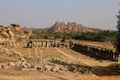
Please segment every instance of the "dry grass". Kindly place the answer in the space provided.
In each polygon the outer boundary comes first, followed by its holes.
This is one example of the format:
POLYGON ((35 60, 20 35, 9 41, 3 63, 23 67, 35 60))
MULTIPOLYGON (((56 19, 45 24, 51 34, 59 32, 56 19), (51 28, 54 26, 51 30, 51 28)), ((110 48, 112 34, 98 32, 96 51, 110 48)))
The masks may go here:
POLYGON ((88 41, 78 40, 74 40, 76 43, 83 44, 96 46, 109 49, 115 50, 114 44, 113 43, 103 42, 98 42, 88 41))

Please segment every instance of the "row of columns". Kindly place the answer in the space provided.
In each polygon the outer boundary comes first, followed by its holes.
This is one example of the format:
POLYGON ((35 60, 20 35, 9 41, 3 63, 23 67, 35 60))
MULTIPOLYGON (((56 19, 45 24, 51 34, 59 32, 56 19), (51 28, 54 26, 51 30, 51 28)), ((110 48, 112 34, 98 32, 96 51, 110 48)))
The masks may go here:
POLYGON ((78 51, 83 52, 83 53, 92 57, 96 57, 100 59, 108 60, 117 61, 119 60, 119 52, 113 50, 105 49, 107 48, 96 47, 89 45, 78 44, 74 44, 74 48, 72 48, 78 51))
POLYGON ((1 42, 0 45, 4 47, 9 47, 20 46, 32 48, 45 47, 58 48, 69 48, 73 46, 73 43, 71 42, 60 42, 45 40, 32 40, 34 41, 29 41, 19 42, 15 42, 9 41, 1 42))
POLYGON ((41 41, 38 40, 36 41, 30 41, 27 43, 27 47, 33 48, 44 47, 58 48, 69 48, 73 46, 73 43, 65 42, 59 42, 51 41, 39 40, 41 41))

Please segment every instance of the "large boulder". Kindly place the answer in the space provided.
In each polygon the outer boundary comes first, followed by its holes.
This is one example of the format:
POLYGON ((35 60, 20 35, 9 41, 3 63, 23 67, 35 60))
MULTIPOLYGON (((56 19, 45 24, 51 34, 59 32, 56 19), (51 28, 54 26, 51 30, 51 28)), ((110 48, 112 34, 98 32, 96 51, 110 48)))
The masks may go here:
POLYGON ((7 38, 9 38, 9 34, 7 32, 3 31, 0 33, 2 37, 7 38))
POLYGON ((2 40, 3 42, 3 38, 5 40, 11 40, 20 41, 24 39, 29 39, 29 38, 32 34, 32 30, 31 30, 27 28, 22 29, 24 28, 20 28, 22 27, 18 24, 11 24, 11 25, 7 27, 1 26, 0 27, 0 37, 2 40))
POLYGON ((0 69, 6 69, 10 68, 9 64, 7 63, 0 63, 0 69))
POLYGON ((18 24, 12 24, 10 25, 14 28, 11 28, 15 31, 20 31, 20 25, 18 24))
POLYGON ((14 36, 14 33, 10 30, 9 29, 8 33, 11 38, 15 37, 14 36))

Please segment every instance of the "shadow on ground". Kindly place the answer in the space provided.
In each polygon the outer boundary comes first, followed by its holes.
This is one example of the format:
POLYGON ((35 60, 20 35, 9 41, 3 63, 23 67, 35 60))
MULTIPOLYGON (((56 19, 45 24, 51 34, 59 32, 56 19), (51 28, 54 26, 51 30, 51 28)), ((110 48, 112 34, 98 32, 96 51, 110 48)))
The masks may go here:
POLYGON ((106 67, 104 67, 98 66, 93 68, 93 73, 99 76, 120 76, 120 64, 112 64, 106 67))

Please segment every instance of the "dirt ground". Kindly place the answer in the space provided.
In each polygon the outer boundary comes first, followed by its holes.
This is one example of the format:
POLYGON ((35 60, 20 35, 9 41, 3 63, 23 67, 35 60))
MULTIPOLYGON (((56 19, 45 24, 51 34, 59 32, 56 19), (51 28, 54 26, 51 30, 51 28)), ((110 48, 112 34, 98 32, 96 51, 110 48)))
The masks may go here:
MULTIPOLYGON (((16 69, 12 68, 14 69, 0 69, 0 80, 120 80, 120 75, 114 76, 116 75, 104 75, 100 76, 102 75, 90 74, 81 74, 76 72, 76 73, 68 71, 54 72, 43 72, 34 70, 28 71, 22 71, 15 68, 16 69)), ((12 47, 7 48, 10 50, 14 50, 19 52, 19 51, 23 53, 24 54, 29 54, 35 57, 36 55, 40 55, 38 54, 41 49, 42 53, 42 58, 49 57, 47 56, 58 57, 66 57, 70 59, 71 60, 80 62, 81 65, 85 65, 87 66, 94 67, 99 70, 97 70, 99 74, 99 71, 102 73, 104 73, 105 70, 103 70, 99 67, 105 67, 111 64, 115 63, 120 64, 120 60, 119 62, 106 61, 104 60, 100 61, 102 60, 97 60, 88 56, 82 54, 74 51, 70 49, 62 48, 60 49, 56 48, 52 49, 54 48, 42 48, 34 49, 36 48, 31 48, 27 49, 29 48, 15 47, 14 48, 12 47)), ((107 48, 111 49, 115 49, 113 45, 114 44, 109 43, 99 42, 81 41, 75 41, 79 43, 93 45, 107 48)), ((15 57, 10 57, 3 55, 0 54, 0 62, 15 61, 19 59, 15 57)))
POLYGON ((75 43, 85 44, 90 45, 101 47, 109 49, 115 50, 115 45, 113 43, 107 42, 96 42, 90 41, 78 40, 74 40, 75 43))

